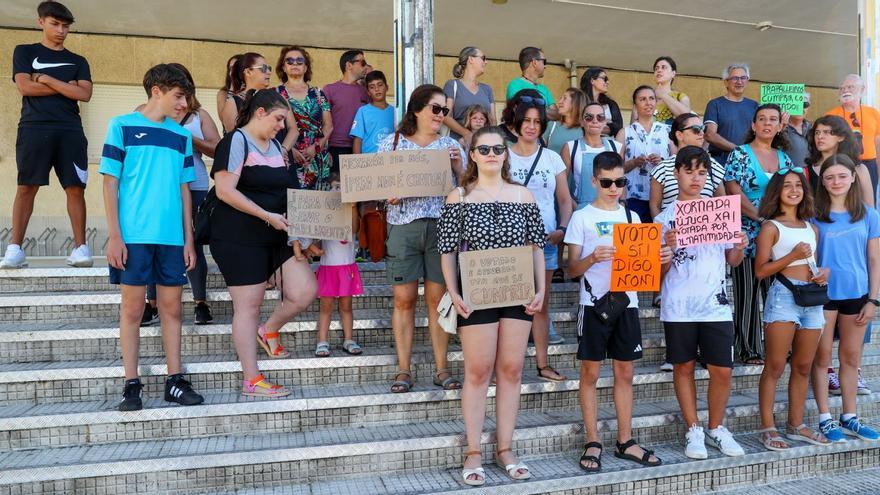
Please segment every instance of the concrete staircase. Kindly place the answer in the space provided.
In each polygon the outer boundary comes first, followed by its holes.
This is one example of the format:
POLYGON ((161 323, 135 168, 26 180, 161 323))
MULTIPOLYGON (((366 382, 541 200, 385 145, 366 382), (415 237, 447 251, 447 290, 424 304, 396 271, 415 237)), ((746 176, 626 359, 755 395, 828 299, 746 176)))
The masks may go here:
MULTIPOLYGON (((659 468, 641 468, 610 455, 616 433, 610 373, 600 379, 600 427, 606 447, 601 474, 584 475, 576 463, 584 439, 579 408, 575 332, 577 284, 554 284, 551 314, 567 343, 550 347, 551 364, 570 378, 561 384, 537 380, 532 347, 526 360, 521 410, 513 448, 532 468, 533 480, 514 483, 493 464, 494 423, 487 421, 482 444, 489 480, 482 489, 466 488, 460 481, 461 454, 464 444, 459 393, 431 386, 432 360, 423 303, 419 308, 414 359, 417 385, 410 394, 389 394, 390 377, 397 368, 390 322, 391 288, 386 284, 382 264, 362 264, 366 295, 355 300, 355 335, 366 353, 352 357, 340 351, 341 331, 334 322, 332 358, 313 358, 318 304, 284 327, 284 345, 293 352, 290 359, 261 361, 261 367, 273 381, 289 386, 294 393, 284 401, 244 398, 238 393, 241 377, 230 336, 231 301, 215 268, 209 274, 209 294, 216 324, 184 327, 183 349, 188 376, 207 401, 202 407, 177 407, 162 401, 163 357, 158 326, 141 329, 145 410, 128 413, 116 412, 123 376, 118 343, 118 292, 107 283, 106 268, 64 269, 59 262, 31 260, 33 269, 0 271, 0 495, 91 493, 413 494, 476 491, 483 493, 699 493, 769 484, 768 493, 791 482, 833 475, 879 489, 880 443, 854 441, 823 448, 799 444, 785 453, 766 452, 753 432, 758 428, 757 386, 761 366, 737 366, 727 422, 748 452, 744 457, 728 458, 710 448, 710 459, 695 462, 684 457, 681 441, 684 432, 669 373, 657 371, 665 353, 662 329, 648 298, 641 301, 645 356, 636 368, 634 434, 665 461, 659 468)), ((862 371, 868 381, 880 386, 880 345, 867 346, 862 371)), ((880 421, 880 394, 858 397, 861 416, 880 421)), ((460 377, 463 357, 456 342, 449 351, 450 365, 460 377)), ((698 391, 704 397, 708 374, 698 370, 698 391)), ((192 319, 191 296, 185 292, 185 316, 192 319)), ((264 311, 270 310, 278 293, 268 292, 264 311)), ((784 404, 778 404, 778 425, 785 425, 784 404)), ((808 423, 815 423, 815 407, 808 402, 808 423)), ((705 421, 705 401, 699 401, 700 413, 705 421)), ((489 414, 494 416, 494 402, 490 396, 489 414)), ((785 400, 783 379, 778 399, 785 400)))

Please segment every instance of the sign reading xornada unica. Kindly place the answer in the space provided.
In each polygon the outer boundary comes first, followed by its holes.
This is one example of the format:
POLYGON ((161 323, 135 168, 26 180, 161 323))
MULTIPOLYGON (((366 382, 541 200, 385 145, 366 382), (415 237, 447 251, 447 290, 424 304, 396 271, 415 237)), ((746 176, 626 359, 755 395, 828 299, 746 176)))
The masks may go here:
POLYGON ((462 296, 466 304, 473 310, 528 304, 535 297, 533 250, 531 246, 461 252, 459 257, 462 285, 462 296))
POLYGON ((342 203, 340 192, 301 190, 288 189, 288 236, 322 240, 352 241, 353 237, 352 224, 352 203, 342 203))
POLYGON ((406 150, 389 152, 340 156, 340 168, 342 201, 348 203, 395 198, 445 196, 454 188, 449 150, 406 150))
POLYGON ((736 244, 740 241, 736 237, 737 233, 741 232, 742 225, 741 208, 741 196, 737 195, 725 196, 674 202, 675 214, 674 213, 677 247, 686 247, 704 244, 731 243, 736 244))

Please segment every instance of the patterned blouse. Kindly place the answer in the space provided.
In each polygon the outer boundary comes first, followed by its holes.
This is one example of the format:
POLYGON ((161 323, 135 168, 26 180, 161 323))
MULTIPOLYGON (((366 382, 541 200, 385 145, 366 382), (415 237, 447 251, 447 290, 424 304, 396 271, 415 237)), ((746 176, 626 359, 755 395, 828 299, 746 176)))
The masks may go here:
POLYGON ((438 251, 443 254, 459 251, 461 243, 465 242, 468 250, 482 250, 531 245, 544 248, 544 227, 537 204, 533 203, 501 202, 482 203, 456 202, 446 204, 442 207, 438 227, 438 251))
MULTIPOLYGON (((770 178, 761 166, 749 144, 738 146, 730 153, 727 160, 724 178, 725 182, 736 182, 740 187, 745 195, 755 208, 759 208, 765 190, 770 178), (759 174, 764 174, 762 178, 759 174)), ((749 241, 749 245, 745 251, 746 256, 754 256, 756 251, 755 240, 760 232, 760 223, 745 216, 742 216, 743 229, 747 234, 749 241)), ((787 169, 793 166, 789 157, 782 150, 777 150, 779 169, 787 169)))
MULTIPOLYGON (((330 112, 330 104, 322 91, 315 87, 309 87, 304 100, 298 100, 289 95, 286 87, 282 84, 275 89, 288 101, 294 114, 299 134, 294 147, 301 152, 307 148, 313 147, 323 137, 323 112, 330 112)), ((332 162, 331 157, 325 146, 309 163, 300 165, 296 164, 299 183, 302 189, 330 190, 329 174, 332 162)))
MULTIPOLYGON (((440 213, 445 201, 445 196, 431 197, 402 198, 398 205, 387 205, 387 222, 393 225, 404 225, 423 218, 429 218, 436 219, 440 217, 440 213)), ((457 146, 464 163, 466 155, 457 141, 447 136, 440 137, 425 147, 420 146, 408 140, 404 135, 400 134, 396 148, 393 150, 395 133, 391 133, 379 145, 379 152, 427 149, 433 150, 438 149, 448 149, 457 146)), ((450 171, 453 177, 453 184, 457 184, 455 174, 450 171)))

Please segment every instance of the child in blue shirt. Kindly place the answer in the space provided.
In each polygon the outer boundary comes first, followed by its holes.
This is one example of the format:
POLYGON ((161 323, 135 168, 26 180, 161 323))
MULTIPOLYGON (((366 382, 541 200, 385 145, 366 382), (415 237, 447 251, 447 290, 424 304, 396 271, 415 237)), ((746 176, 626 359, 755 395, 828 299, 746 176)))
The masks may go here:
POLYGON ((364 153, 378 153, 378 144, 388 135, 394 132, 394 108, 387 103, 386 98, 388 87, 384 73, 375 69, 365 77, 365 82, 371 102, 359 108, 354 119, 350 134, 353 138, 353 153, 357 154, 364 153))
POLYGON ((126 380, 119 411, 142 410, 141 385, 138 372, 139 330, 147 284, 157 284, 168 375, 165 384, 165 400, 183 405, 197 405, 204 400, 183 377, 180 356, 182 286, 187 283, 185 272, 195 266, 189 183, 195 180, 191 134, 174 121, 187 106, 187 96, 195 90, 182 71, 168 64, 160 64, 148 70, 144 78, 144 87, 149 99, 140 111, 115 117, 110 121, 98 171, 104 176, 103 189, 109 236, 107 252, 111 283, 121 285, 120 338, 126 380))

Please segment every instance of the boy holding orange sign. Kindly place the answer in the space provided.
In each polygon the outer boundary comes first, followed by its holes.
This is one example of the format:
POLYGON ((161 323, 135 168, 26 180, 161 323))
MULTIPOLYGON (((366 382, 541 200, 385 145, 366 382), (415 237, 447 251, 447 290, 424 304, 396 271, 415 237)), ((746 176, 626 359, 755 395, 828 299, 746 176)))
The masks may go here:
MULTIPOLYGON (((748 241, 734 221, 735 230, 721 223, 713 224, 712 231, 733 231, 730 237, 738 243, 707 243, 677 247, 682 234, 676 230, 676 203, 672 203, 654 219, 662 225, 664 241, 674 251, 672 263, 662 266, 664 274, 662 286, 663 300, 660 311, 660 318, 664 325, 668 362, 673 364, 674 387, 688 431, 685 436, 685 455, 690 458, 705 459, 708 455, 705 445, 706 434, 712 445, 728 456, 744 456, 744 451, 723 424, 724 414, 729 397, 733 364, 734 329, 731 308, 727 293, 726 264, 736 266, 740 264, 748 241), (710 375, 708 391, 709 414, 708 429, 705 434, 698 421, 694 373, 697 354, 707 366, 710 375)), ((674 174, 679 186, 678 202, 701 199, 700 193, 711 169, 709 154, 700 147, 688 146, 679 151, 675 160, 674 174)), ((720 198, 709 198, 700 201, 713 201, 720 198)))
MULTIPOLYGON (((619 203, 627 183, 621 156, 614 152, 603 152, 594 157, 592 182, 597 194, 595 201, 573 214, 564 240, 569 247, 569 276, 574 277, 581 276, 579 322, 578 320, 579 345, 577 357, 580 361, 580 400, 587 441, 580 459, 580 467, 587 472, 598 472, 601 468, 602 445, 599 441, 596 387, 602 361, 607 357, 613 360, 614 384, 614 400, 617 416, 618 439, 614 455, 647 466, 658 466, 662 462, 649 450, 641 448, 632 436, 631 426, 633 397, 632 393, 633 361, 642 357, 642 351, 637 292, 612 292, 612 260, 618 259, 614 245, 615 224, 637 224, 641 220, 638 215, 619 203)), ((658 235, 653 241, 655 252, 660 251, 655 263, 670 263, 672 256, 671 248, 659 246, 660 240, 658 235)))

